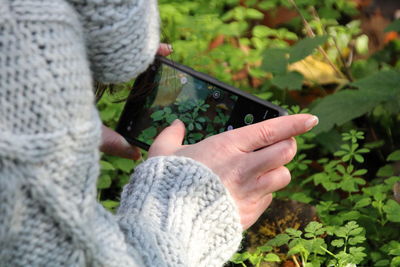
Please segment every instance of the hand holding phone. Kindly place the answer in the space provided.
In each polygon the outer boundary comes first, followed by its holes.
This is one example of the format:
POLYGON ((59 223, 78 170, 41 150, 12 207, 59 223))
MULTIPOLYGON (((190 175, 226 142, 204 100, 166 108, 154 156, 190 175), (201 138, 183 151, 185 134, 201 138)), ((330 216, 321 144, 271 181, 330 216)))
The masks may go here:
POLYGON ((185 127, 181 122, 177 121, 172 125, 166 128, 155 140, 149 151, 149 157, 174 155, 188 157, 202 163, 211 169, 214 173, 218 175, 237 205, 243 228, 246 229, 251 226, 269 205, 272 199, 272 193, 286 186, 290 181, 290 172, 283 166, 293 159, 296 152, 296 143, 293 137, 312 129, 318 123, 318 119, 314 116, 306 114, 300 114, 276 118, 212 136, 192 145, 182 145, 182 141, 185 135, 185 127))
POLYGON ((185 123, 187 131, 184 141, 185 144, 192 144, 200 141, 207 137, 223 132, 287 114, 284 109, 216 80, 208 75, 197 72, 190 68, 179 64, 162 57, 157 57, 154 63, 142 74, 138 77, 128 98, 116 130, 130 142, 147 150, 157 135, 175 119, 179 119, 185 123))

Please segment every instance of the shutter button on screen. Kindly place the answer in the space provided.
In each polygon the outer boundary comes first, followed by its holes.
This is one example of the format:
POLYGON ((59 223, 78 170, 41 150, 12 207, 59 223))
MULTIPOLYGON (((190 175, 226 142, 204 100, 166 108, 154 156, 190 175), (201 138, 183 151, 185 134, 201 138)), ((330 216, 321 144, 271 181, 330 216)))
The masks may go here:
POLYGON ((247 114, 244 118, 244 123, 247 125, 252 124, 254 120, 254 118, 253 114, 247 114))

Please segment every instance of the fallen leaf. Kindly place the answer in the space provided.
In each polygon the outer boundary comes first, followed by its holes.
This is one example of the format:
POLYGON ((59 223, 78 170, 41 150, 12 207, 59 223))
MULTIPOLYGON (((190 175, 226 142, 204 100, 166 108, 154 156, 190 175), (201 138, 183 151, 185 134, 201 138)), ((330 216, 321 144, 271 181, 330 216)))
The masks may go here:
POLYGON ((329 84, 344 84, 348 82, 348 80, 341 78, 337 73, 332 67, 332 66, 325 62, 318 59, 311 55, 306 58, 302 60, 289 65, 288 69, 291 71, 296 71, 300 73, 304 76, 306 84, 318 84, 322 85, 329 84))

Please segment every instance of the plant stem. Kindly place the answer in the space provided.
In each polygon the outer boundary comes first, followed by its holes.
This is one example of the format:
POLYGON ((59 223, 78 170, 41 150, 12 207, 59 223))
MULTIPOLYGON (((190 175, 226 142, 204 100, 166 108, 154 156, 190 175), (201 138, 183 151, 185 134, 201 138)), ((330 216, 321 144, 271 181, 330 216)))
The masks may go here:
MULTIPOLYGON (((301 13, 300 10, 294 0, 289 0, 289 1, 293 6, 296 10, 297 12, 300 16, 306 29, 306 34, 311 37, 315 37, 316 36, 307 20, 305 18, 301 13)), ((325 60, 327 60, 328 63, 341 78, 346 79, 348 78, 337 68, 337 67, 329 58, 327 54, 324 49, 320 46, 321 47, 318 47, 319 52, 324 56, 325 60)))
POLYGON ((298 261, 297 262, 297 257, 296 259, 295 255, 292 255, 292 258, 295 263, 296 267, 301 267, 298 261))
MULTIPOLYGON (((332 36, 332 39, 339 56, 339 58, 345 71, 344 75, 345 74, 348 80, 352 82, 354 80, 350 71, 345 61, 344 57, 339 48, 336 38, 332 36)), ((312 8, 312 14, 315 19, 319 22, 320 22, 320 19, 316 10, 313 6, 312 8)), ((323 28, 324 33, 327 34, 326 30, 323 28)))
POLYGON ((336 255, 331 252, 322 246, 320 246, 321 249, 327 253, 335 258, 337 258, 336 255))

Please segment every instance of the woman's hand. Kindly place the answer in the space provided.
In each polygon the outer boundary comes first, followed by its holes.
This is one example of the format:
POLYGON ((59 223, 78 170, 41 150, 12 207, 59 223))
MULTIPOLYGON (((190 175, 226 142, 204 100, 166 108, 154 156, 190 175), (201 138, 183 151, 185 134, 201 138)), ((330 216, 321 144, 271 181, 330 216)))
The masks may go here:
MULTIPOLYGON (((110 155, 126 158, 130 159, 137 160, 141 158, 141 154, 140 149, 130 144, 119 134, 110 128, 103 125, 102 128, 102 143, 100 147, 100 151, 110 155)), ((173 52, 171 45, 162 43, 158 49, 157 54, 163 56, 167 56, 173 52)))
POLYGON ((164 130, 156 139, 149 151, 149 157, 168 155, 186 156, 198 161, 207 166, 217 174, 230 193, 237 205, 241 219, 241 223, 244 229, 249 228, 258 218, 270 204, 272 200, 272 193, 285 187, 290 181, 291 177, 289 171, 284 165, 291 161, 297 151, 296 143, 293 137, 308 131, 318 124, 318 117, 306 114, 295 115, 276 118, 226 132, 210 137, 194 145, 182 145, 185 132, 184 124, 177 120, 169 127, 164 130))

